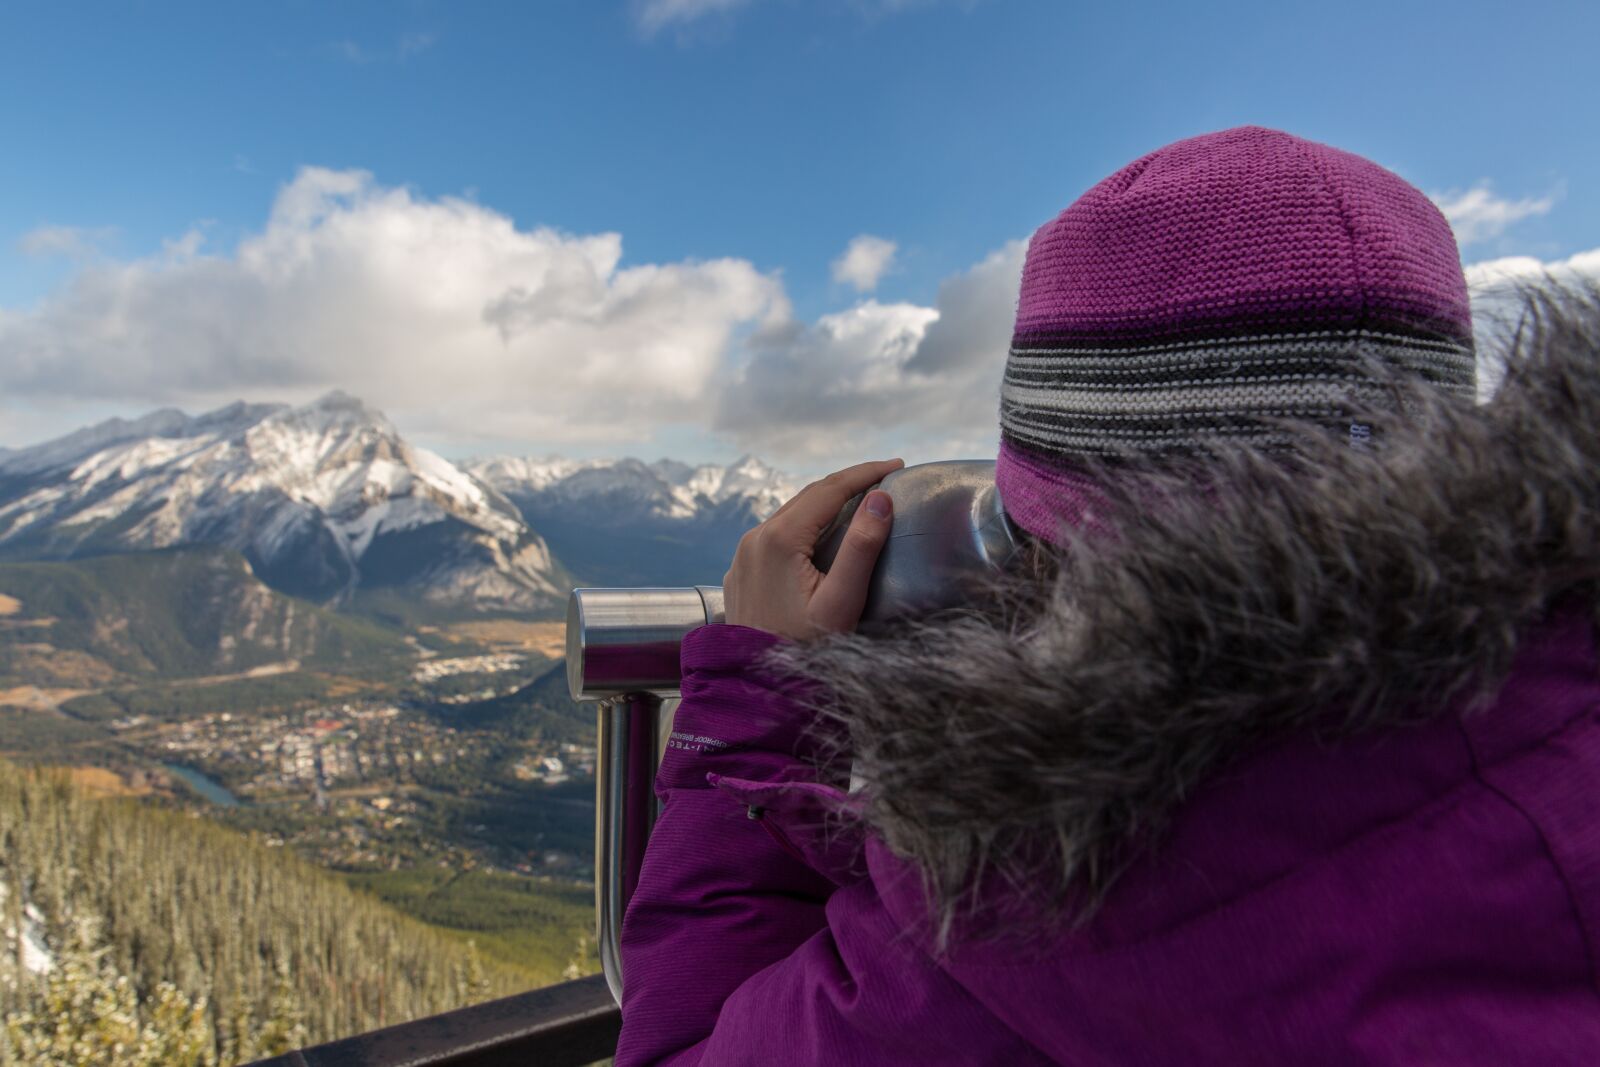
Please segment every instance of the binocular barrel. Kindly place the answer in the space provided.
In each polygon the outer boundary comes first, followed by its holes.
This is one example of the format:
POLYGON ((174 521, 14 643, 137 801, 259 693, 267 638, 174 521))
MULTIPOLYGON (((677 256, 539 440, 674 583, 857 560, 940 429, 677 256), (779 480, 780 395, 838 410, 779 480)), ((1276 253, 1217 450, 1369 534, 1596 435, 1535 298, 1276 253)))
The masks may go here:
POLYGON ((683 637, 696 627, 725 618, 721 587, 701 586, 686 588, 575 588, 569 600, 566 641, 566 663, 569 689, 574 700, 607 700, 635 693, 675 694, 679 685, 679 647, 683 637))
MULTIPOLYGON (((1019 538, 1004 511, 995 486, 995 461, 956 460, 913 465, 888 474, 876 488, 888 493, 893 502, 893 527, 875 566, 858 629, 869 634, 898 618, 954 607, 969 600, 981 577, 1007 565, 1018 549, 1019 538)), ((830 569, 864 493, 851 499, 820 537, 813 553, 813 564, 823 573, 830 569)))

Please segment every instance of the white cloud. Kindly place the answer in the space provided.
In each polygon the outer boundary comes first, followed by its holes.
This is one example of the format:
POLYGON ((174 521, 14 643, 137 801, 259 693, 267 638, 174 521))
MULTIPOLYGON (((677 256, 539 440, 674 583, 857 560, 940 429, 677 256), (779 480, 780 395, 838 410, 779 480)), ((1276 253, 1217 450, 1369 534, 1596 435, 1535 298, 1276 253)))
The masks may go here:
POLYGON ((1473 264, 1465 268, 1478 350, 1479 397, 1483 398, 1492 394, 1500 379, 1502 369, 1495 354, 1503 350, 1522 307, 1518 294, 1521 287, 1546 282, 1558 284, 1600 285, 1600 248, 1577 253, 1562 260, 1544 261, 1528 256, 1505 257, 1473 264))
POLYGON ((1468 285, 1475 298, 1504 287, 1548 278, 1560 281, 1600 280, 1600 249, 1591 249, 1560 260, 1544 261, 1528 256, 1514 256, 1479 262, 1465 267, 1465 273, 1468 285))
POLYGON ((1555 192, 1544 197, 1509 200, 1495 195, 1490 184, 1485 181, 1468 190, 1431 194, 1431 198, 1452 226, 1458 243, 1464 246, 1496 237, 1518 221, 1548 213, 1557 198, 1555 192))
MULTIPOLYGON (((909 366, 911 370, 927 376, 975 367, 994 368, 997 357, 1003 362, 1014 324, 1027 241, 1018 239, 1008 242, 967 271, 942 282, 935 302, 941 313, 939 320, 932 326, 909 366)), ((995 387, 999 389, 997 369, 995 387)))
POLYGON ((101 254, 102 246, 116 236, 117 230, 113 227, 88 228, 65 226, 41 226, 29 232, 19 239, 17 247, 25 254, 41 257, 58 256, 78 260, 92 259, 101 254))
MULTIPOLYGON (((633 9, 636 26, 648 37, 670 26, 682 28, 713 16, 724 15, 750 5, 754 0, 634 0, 633 9)), ((944 6, 970 12, 985 0, 844 0, 844 6, 863 19, 870 21, 911 11, 944 6)))
POLYGON ((207 248, 205 228, 192 229, 145 258, 84 260, 62 287, 35 306, 0 311, 0 443, 16 446, 113 414, 134 415, 164 404, 199 409, 235 400, 300 402, 339 387, 386 411, 404 432, 443 449, 629 451, 698 438, 706 452, 736 445, 801 470, 846 463, 876 451, 933 457, 993 453, 998 393, 1025 244, 1014 241, 942 285, 932 306, 868 300, 810 323, 795 320, 781 280, 740 258, 624 265, 622 236, 523 228, 492 208, 457 198, 432 199, 380 184, 365 172, 307 168, 279 190, 265 223, 229 252, 207 248))
POLYGON ((869 292, 876 288, 881 278, 891 266, 898 248, 896 242, 871 235, 863 234, 851 239, 844 252, 830 265, 834 282, 851 284, 858 292, 869 292))
POLYGON ((437 41, 437 35, 430 32, 411 32, 401 36, 395 48, 396 59, 403 61, 426 51, 432 47, 437 41))
POLYGON ((752 347, 748 358, 721 396, 715 427, 747 448, 818 465, 851 462, 869 455, 901 454, 912 460, 994 455, 998 436, 998 393, 1015 312, 1025 241, 1011 241, 964 273, 943 282, 934 307, 866 301, 845 312, 823 317, 814 326, 778 331, 752 347))
POLYGON ((161 403, 204 404, 234 399, 290 399, 341 386, 390 411, 402 426, 437 435, 561 443, 615 436, 640 441, 662 423, 700 421, 734 335, 789 314, 780 282, 737 259, 621 267, 622 241, 617 234, 574 236, 546 229, 519 230, 505 215, 458 199, 427 200, 376 184, 368 173, 308 168, 280 191, 265 227, 228 255, 205 255, 198 230, 145 260, 87 263, 71 282, 35 309, 0 315, 0 394, 45 403, 117 399, 131 408, 161 403))
POLYGON ((950 6, 969 12, 986 0, 853 0, 854 5, 865 14, 896 14, 915 10, 940 6, 950 6))
POLYGON ((747 5, 751 0, 641 0, 635 4, 635 19, 639 29, 647 35, 653 34, 671 25, 686 25, 712 15, 726 13, 747 5))
POLYGON ((438 40, 437 34, 430 32, 407 32, 397 37, 392 45, 367 45, 351 40, 338 41, 333 47, 335 53, 350 63, 358 65, 389 62, 402 63, 430 49, 438 40))
POLYGON ((812 326, 793 325, 754 347, 751 357, 721 396, 715 427, 756 452, 814 459, 839 455, 863 439, 904 425, 920 391, 904 370, 939 312, 912 304, 868 301, 846 311, 825 316, 812 326))

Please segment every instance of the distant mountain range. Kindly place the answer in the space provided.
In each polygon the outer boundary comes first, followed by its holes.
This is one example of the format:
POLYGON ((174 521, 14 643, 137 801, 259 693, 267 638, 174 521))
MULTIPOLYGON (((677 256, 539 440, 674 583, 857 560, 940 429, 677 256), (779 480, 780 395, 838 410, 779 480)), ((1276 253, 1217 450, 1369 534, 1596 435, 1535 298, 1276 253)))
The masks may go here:
POLYGON ((197 417, 167 408, 134 420, 113 419, 37 446, 0 451, 0 560, 57 560, 188 546, 218 546, 242 553, 257 577, 277 590, 335 606, 378 592, 449 609, 546 613, 559 608, 572 584, 679 584, 719 582, 739 536, 793 492, 789 479, 749 456, 727 467, 659 461, 500 457, 458 465, 406 441, 381 413, 336 391, 304 406, 235 404, 197 417))
POLYGON ((659 585, 720 584, 740 536, 774 510, 798 488, 785 476, 747 455, 729 466, 691 466, 668 459, 649 464, 633 459, 606 461, 502 457, 470 463, 466 470, 513 503, 531 526, 544 536, 560 560, 588 583, 606 585, 659 585))

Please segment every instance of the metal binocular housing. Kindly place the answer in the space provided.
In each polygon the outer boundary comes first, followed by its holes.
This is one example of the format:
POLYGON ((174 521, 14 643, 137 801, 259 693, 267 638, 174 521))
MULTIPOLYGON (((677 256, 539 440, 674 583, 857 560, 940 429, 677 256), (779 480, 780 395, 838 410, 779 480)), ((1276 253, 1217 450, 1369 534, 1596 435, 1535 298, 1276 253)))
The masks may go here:
MULTIPOLYGON (((622 994, 620 939, 622 919, 639 877, 645 850, 658 811, 653 782, 680 693, 679 646, 690 630, 726 619, 721 587, 696 586, 681 588, 582 588, 572 591, 567 614, 566 661, 569 689, 575 701, 598 701, 596 845, 596 899, 599 953, 609 987, 620 1005, 622 994)), ((995 492, 993 461, 950 461, 912 466, 889 474, 878 487, 893 498, 893 528, 873 574, 860 628, 867 632, 896 618, 957 606, 971 598, 974 580, 1009 563, 1020 541, 995 492)), ((830 567, 863 494, 849 501, 819 539, 813 558, 820 571, 830 567)))

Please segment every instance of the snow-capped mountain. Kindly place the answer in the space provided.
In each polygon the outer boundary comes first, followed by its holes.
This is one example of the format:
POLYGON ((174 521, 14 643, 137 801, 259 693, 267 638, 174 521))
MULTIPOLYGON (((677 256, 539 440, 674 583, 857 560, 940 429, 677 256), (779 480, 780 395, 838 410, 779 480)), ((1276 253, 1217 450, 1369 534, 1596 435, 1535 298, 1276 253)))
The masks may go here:
POLYGON ((167 408, 133 420, 113 419, 33 447, 0 451, 0 559, 58 559, 101 553, 215 544, 242 552, 259 578, 276 589, 323 602, 344 603, 357 591, 392 587, 435 603, 520 611, 557 608, 575 580, 608 584, 686 584, 719 582, 740 536, 797 491, 791 479, 749 456, 727 465, 502 456, 459 466, 407 442, 382 414, 336 391, 304 406, 237 403, 196 417, 167 408))
POLYGON ((222 545, 242 552, 262 579, 279 589, 324 601, 343 601, 359 588, 399 587, 431 601, 523 610, 550 607, 564 599, 569 582, 547 546, 507 499, 439 456, 407 443, 382 414, 336 391, 304 406, 235 404, 194 418, 169 408, 132 421, 114 419, 43 444, 0 455, 0 555, 11 558, 62 558, 94 552, 158 549, 193 544, 222 545))
POLYGON ((555 554, 586 581, 611 585, 719 584, 741 534, 766 517, 797 490, 791 479, 749 456, 727 466, 709 465, 692 466, 665 458, 650 464, 631 458, 612 460, 500 457, 467 463, 466 470, 513 502, 527 521, 547 539, 555 554))
POLYGON ((733 502, 748 510, 759 522, 798 490, 789 478, 748 455, 728 466, 709 464, 693 466, 665 458, 649 464, 633 458, 616 460, 498 457, 466 463, 467 471, 513 500, 542 497, 542 506, 561 504, 591 506, 601 501, 610 502, 610 519, 647 517, 688 521, 733 502))

